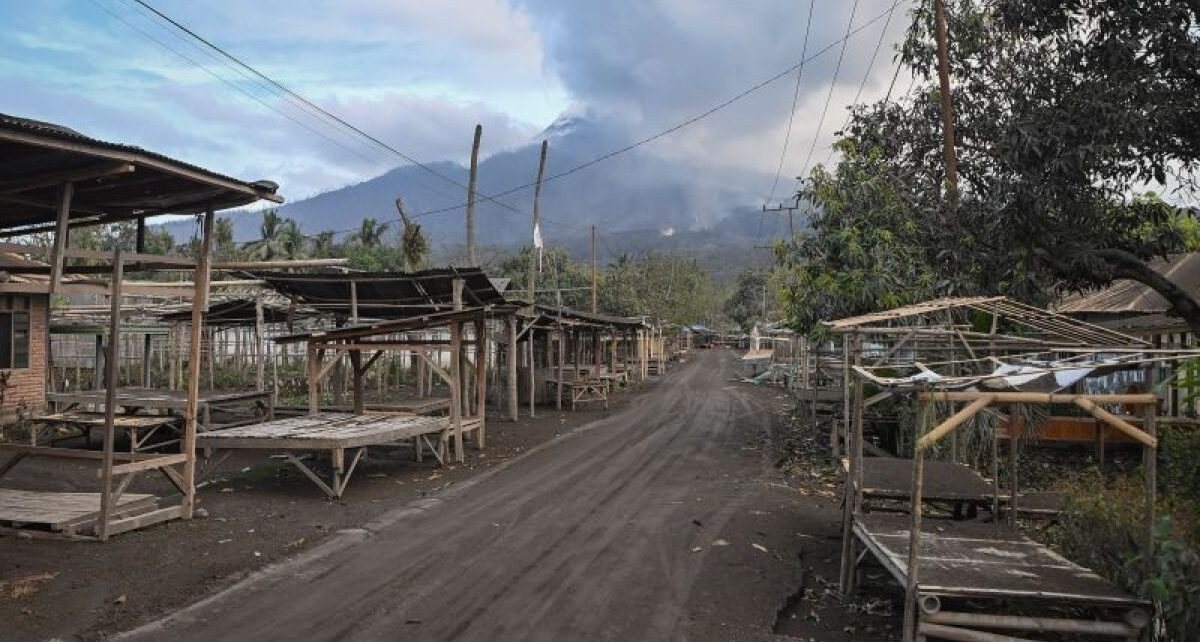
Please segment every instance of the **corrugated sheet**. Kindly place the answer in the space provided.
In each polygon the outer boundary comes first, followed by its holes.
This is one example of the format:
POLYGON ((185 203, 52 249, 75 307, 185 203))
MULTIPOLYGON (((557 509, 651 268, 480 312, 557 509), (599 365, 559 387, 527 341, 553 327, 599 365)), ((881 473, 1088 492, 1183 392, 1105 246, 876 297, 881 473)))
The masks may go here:
MULTIPOLYGON (((1066 298, 1054 309, 1058 312, 1068 314, 1160 314, 1169 312, 1170 306, 1157 292, 1145 285, 1131 280, 1119 280, 1108 287, 1095 292, 1066 298)), ((1200 294, 1200 253, 1172 255, 1168 260, 1156 259, 1151 263, 1151 267, 1174 283, 1193 295, 1200 294)))

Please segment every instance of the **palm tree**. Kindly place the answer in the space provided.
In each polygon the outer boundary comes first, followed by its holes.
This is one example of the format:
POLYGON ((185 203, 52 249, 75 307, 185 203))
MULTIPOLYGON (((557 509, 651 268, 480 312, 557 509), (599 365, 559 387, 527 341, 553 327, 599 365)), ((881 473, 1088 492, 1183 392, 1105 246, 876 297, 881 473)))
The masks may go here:
POLYGON ((331 231, 324 231, 316 234, 311 240, 310 255, 316 258, 327 258, 334 256, 335 244, 335 232, 331 231))
POLYGON ((421 230, 421 226, 410 218, 404 206, 402 199, 398 197, 394 200, 404 227, 401 237, 401 249, 406 271, 415 271, 425 268, 427 264, 430 250, 428 239, 421 230))
POLYGON ((381 245, 384 234, 388 226, 387 223, 380 224, 373 218, 363 218, 360 229, 355 235, 355 239, 359 244, 365 248, 373 248, 381 245))
POLYGON ((304 237, 295 221, 282 217, 274 210, 266 210, 263 215, 263 220, 260 226, 261 239, 248 243, 246 247, 250 259, 266 261, 271 260, 301 258, 304 254, 304 237))

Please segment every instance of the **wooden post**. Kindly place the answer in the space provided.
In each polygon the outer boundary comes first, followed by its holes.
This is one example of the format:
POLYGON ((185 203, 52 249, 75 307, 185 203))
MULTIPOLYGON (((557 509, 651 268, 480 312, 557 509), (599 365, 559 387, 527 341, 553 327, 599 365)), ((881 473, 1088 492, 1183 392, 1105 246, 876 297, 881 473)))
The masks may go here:
POLYGON ((255 301, 255 312, 256 316, 254 333, 255 345, 254 353, 256 358, 256 390, 260 392, 265 389, 265 355, 264 326, 264 311, 261 296, 256 296, 255 301))
POLYGON ((450 387, 451 397, 451 420, 457 460, 460 464, 465 461, 462 428, 463 407, 461 381, 463 375, 460 358, 463 347, 462 342, 462 323, 456 319, 450 323, 451 347, 450 363, 451 383, 450 387))
POLYGON ((955 127, 949 75, 947 32, 945 10, 943 0, 934 0, 935 16, 935 31, 937 43, 938 72, 940 87, 940 104, 943 127, 943 146, 948 202, 952 211, 957 209, 958 193, 957 159, 955 145, 955 127))
POLYGON ((190 519, 193 514, 195 499, 195 455, 200 382, 200 352, 204 319, 208 309, 212 238, 215 219, 215 211, 210 206, 203 217, 200 251, 193 279, 194 287, 191 323, 184 436, 181 449, 185 457, 183 480, 185 485, 181 507, 182 519, 190 519))
POLYGON ((486 442, 486 394, 487 364, 489 351, 486 319, 481 311, 479 319, 474 321, 474 326, 476 341, 475 349, 476 353, 475 373, 476 379, 476 412, 479 422, 477 437, 477 448, 484 449, 486 442))
MULTIPOLYGON (((917 631, 917 594, 921 537, 924 453, 923 449, 914 447, 910 514, 911 518, 909 537, 909 554, 907 564, 907 578, 902 638, 904 642, 915 642, 917 631)), ((918 422, 914 430, 914 443, 919 442, 926 425, 931 406, 929 401, 922 399, 919 403, 918 422)))
POLYGON ((364 372, 363 368, 361 350, 350 350, 349 357, 351 366, 352 384, 352 394, 353 412, 356 414, 363 414, 365 410, 364 372))
POLYGON ((519 421, 518 374, 518 363, 517 317, 514 313, 505 318, 508 336, 508 349, 506 354, 508 410, 510 420, 514 422, 519 421))
POLYGON ((142 387, 146 388, 150 388, 151 372, 152 340, 152 335, 146 332, 143 336, 143 349, 142 353, 143 357, 141 383, 142 387))
POLYGON ((351 324, 356 326, 359 322, 359 316, 357 290, 357 281, 351 278, 350 283, 351 313, 351 324))
POLYGON ((841 451, 841 441, 844 435, 848 440, 851 410, 850 387, 850 359, 851 343, 849 335, 843 335, 843 371, 842 375, 843 393, 843 413, 842 421, 843 427, 839 434, 837 422, 832 422, 833 427, 831 441, 831 451, 834 458, 838 457, 841 451))
POLYGON ((113 509, 112 502, 112 487, 115 428, 115 420, 118 385, 118 366, 120 354, 120 343, 116 338, 120 336, 121 296, 123 273, 123 263, 122 252, 118 249, 113 255, 112 278, 110 289, 110 328, 109 353, 106 361, 105 418, 101 475, 100 514, 96 535, 103 541, 108 540, 108 523, 113 509))
POLYGON ((482 131, 482 126, 477 124, 475 128, 470 163, 470 170, 467 194, 466 217, 466 240, 468 256, 468 265, 477 266, 475 235, 475 219, 476 189, 478 166, 478 160, 482 131))
MULTIPOLYGON (((597 314, 597 268, 595 244, 596 240, 596 227, 593 223, 591 227, 591 240, 590 244, 591 254, 591 310, 592 314, 597 314)), ((595 363, 599 363, 598 358, 595 363)))
MULTIPOLYGON (((1156 514, 1157 486, 1157 448, 1142 444, 1143 464, 1146 501, 1144 523, 1145 530, 1143 548, 1148 571, 1152 571, 1154 567, 1154 535, 1156 514)), ((1144 431, 1152 438, 1157 439, 1157 418, 1158 406, 1157 402, 1144 406, 1144 431)), ((1146 376, 1147 392, 1154 394, 1157 376, 1157 364, 1152 364, 1148 367, 1146 376)))
POLYGON ((173 322, 171 328, 171 350, 169 368, 170 366, 170 389, 175 390, 179 389, 179 376, 182 370, 182 340, 183 332, 181 322, 173 322))
MULTIPOLYGON (((527 341, 528 347, 529 390, 529 410, 530 418, 536 418, 535 410, 536 396, 537 391, 536 382, 535 349, 535 328, 532 320, 527 341)), ((547 342, 549 341, 547 332, 547 342)))
POLYGON ((1009 459, 1009 490, 1010 494, 1009 519, 1010 525, 1015 528, 1017 524, 1018 492, 1018 471, 1019 455, 1018 448, 1020 435, 1023 429, 1023 421, 1020 404, 1010 404, 1010 437, 1009 444, 1010 448, 1009 459))
MULTIPOLYGON (((843 538, 840 585, 843 595, 849 594, 853 589, 854 561, 853 547, 854 539, 852 528, 853 519, 861 504, 862 486, 863 392, 862 379, 854 375, 852 390, 852 419, 847 436, 847 444, 848 468, 843 487, 843 538)), ((861 337, 855 333, 846 337, 854 354, 855 365, 861 365, 861 337)))
POLYGON ((562 412, 563 383, 565 369, 566 335, 562 325, 560 314, 557 336, 558 337, 557 360, 556 393, 556 410, 562 412))
POLYGON ((104 343, 104 336, 102 332, 95 335, 94 358, 94 364, 93 389, 98 390, 104 385, 104 365, 105 359, 104 354, 105 350, 104 343))
POLYGON ((60 186, 58 194, 58 204, 51 258, 50 293, 56 293, 60 287, 65 264, 64 252, 68 244, 70 208, 74 190, 73 182, 65 182, 60 186))

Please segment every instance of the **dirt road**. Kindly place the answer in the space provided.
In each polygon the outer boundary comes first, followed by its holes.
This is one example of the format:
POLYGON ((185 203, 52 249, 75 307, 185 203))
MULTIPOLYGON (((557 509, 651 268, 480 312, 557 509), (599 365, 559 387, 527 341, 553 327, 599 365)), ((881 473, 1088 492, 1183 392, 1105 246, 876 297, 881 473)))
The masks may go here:
POLYGON ((736 372, 732 353, 703 350, 637 402, 460 485, 385 515, 360 529, 349 529, 296 559, 275 566, 171 616, 127 634, 133 640, 605 640, 768 639, 773 615, 798 580, 800 562, 788 551, 787 490, 772 482, 761 441, 772 419, 762 391, 729 382, 736 372))

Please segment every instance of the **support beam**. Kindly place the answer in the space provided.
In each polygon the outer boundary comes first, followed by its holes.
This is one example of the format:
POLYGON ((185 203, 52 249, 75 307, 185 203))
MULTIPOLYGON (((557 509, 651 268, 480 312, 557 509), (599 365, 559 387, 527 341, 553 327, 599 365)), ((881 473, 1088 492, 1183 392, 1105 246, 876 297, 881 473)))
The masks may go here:
POLYGON ((65 182, 60 187, 58 195, 58 207, 51 256, 50 293, 57 292, 61 284, 65 261, 64 251, 67 247, 69 231, 68 226, 74 187, 73 183, 65 182))
POLYGON ((517 324, 516 314, 506 316, 506 326, 508 337, 506 357, 507 375, 506 379, 507 387, 507 399, 509 419, 514 422, 519 421, 518 376, 517 359, 518 355, 517 324))
POLYGON ((937 426, 927 434, 920 438, 916 443, 916 451, 923 451, 928 448, 996 400, 994 395, 989 394, 979 397, 937 426))
POLYGON ((103 454, 101 471, 100 512, 96 535, 102 541, 106 541, 109 536, 108 528, 114 502, 112 482, 113 476, 113 461, 115 433, 115 420, 117 399, 120 349, 121 289, 123 270, 121 251, 117 250, 113 255, 113 270, 110 288, 110 323, 108 348, 109 352, 105 363, 106 376, 103 448, 103 454))
POLYGON ((198 421, 202 333, 209 300, 209 287, 212 239, 216 213, 210 207, 203 217, 200 250, 194 280, 188 371, 184 434, 181 450, 187 457, 184 467, 183 475, 186 488, 181 505, 182 519, 189 519, 193 516, 195 499, 195 452, 198 421))
MULTIPOLYGON (((1088 398, 1078 397, 1073 402, 1078 406, 1102 422, 1117 429, 1151 449, 1157 449, 1158 442, 1156 437, 1148 434, 1102 408, 1088 398)), ((1149 413, 1152 418, 1155 413, 1149 413)))

